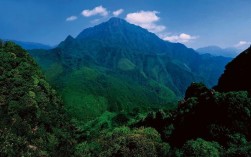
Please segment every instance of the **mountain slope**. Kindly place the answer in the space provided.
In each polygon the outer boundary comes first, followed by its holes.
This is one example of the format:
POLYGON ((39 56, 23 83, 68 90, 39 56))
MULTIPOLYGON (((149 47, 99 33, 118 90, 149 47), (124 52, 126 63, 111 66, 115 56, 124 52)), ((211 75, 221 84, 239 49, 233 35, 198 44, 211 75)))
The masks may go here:
POLYGON ((77 67, 82 65, 80 64, 94 64, 111 69, 121 70, 119 66, 120 59, 126 59, 135 65, 136 69, 149 77, 154 77, 154 79, 158 81, 165 80, 165 82, 162 82, 175 91, 176 94, 180 95, 184 94, 186 87, 190 84, 183 84, 183 88, 177 88, 173 81, 184 82, 178 77, 174 78, 170 78, 171 75, 166 71, 167 61, 169 67, 175 66, 179 68, 183 76, 185 72, 194 77, 188 81, 193 81, 200 80, 206 83, 207 85, 212 86, 216 84, 218 78, 223 71, 225 64, 232 60, 231 58, 215 57, 200 55, 192 49, 189 49, 183 45, 178 43, 170 43, 162 40, 154 34, 149 32, 146 30, 134 25, 128 23, 122 19, 112 18, 107 22, 103 23, 94 27, 86 29, 78 35, 76 39, 69 36, 66 40, 59 44, 58 49, 58 53, 64 63, 72 67, 77 67), (215 61, 221 63, 219 67, 215 69, 215 61), (214 77, 213 79, 203 75, 202 71, 207 74, 214 77), (150 65, 145 66, 145 62, 150 65), (155 75, 157 71, 158 76, 155 75))
POLYGON ((223 75, 220 78, 217 86, 216 87, 217 90, 222 91, 236 91, 245 90, 251 92, 251 86, 250 79, 251 81, 250 69, 249 69, 251 66, 251 47, 248 48, 248 49, 243 52, 238 56, 231 62, 227 65, 223 75))
POLYGON ((68 137, 67 127, 69 127, 68 119, 66 118, 62 104, 56 93, 45 80, 37 65, 25 50, 11 42, 4 42, 0 41, 0 121, 0 152, 1 156, 45 156, 66 155, 70 144, 68 137))
POLYGON ((140 27, 128 23, 124 20, 117 18, 111 18, 110 20, 99 25, 84 30, 75 38, 69 36, 55 48, 49 51, 29 51, 44 70, 49 80, 54 86, 58 88, 64 99, 70 107, 77 103, 81 108, 87 112, 86 106, 95 106, 95 98, 102 98, 103 110, 98 111, 97 107, 93 107, 93 115, 99 115, 106 110, 127 110, 137 107, 144 108, 141 106, 149 107, 166 106, 180 97, 184 95, 186 89, 192 81, 204 81, 207 85, 212 86, 216 84, 218 78, 223 71, 225 64, 232 59, 221 57, 215 57, 208 55, 200 55, 195 51, 181 44, 167 42, 162 40, 154 34, 140 27), (79 95, 74 98, 72 95, 79 95), (89 94, 89 97, 83 96, 89 94), (113 90, 117 91, 114 94, 113 90), (85 103, 87 100, 89 104, 85 103))

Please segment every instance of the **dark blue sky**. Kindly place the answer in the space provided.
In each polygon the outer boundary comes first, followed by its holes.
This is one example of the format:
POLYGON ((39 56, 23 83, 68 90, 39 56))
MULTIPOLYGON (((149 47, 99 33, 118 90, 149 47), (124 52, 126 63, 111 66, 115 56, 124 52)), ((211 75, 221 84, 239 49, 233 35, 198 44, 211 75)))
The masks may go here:
POLYGON ((251 13, 250 15, 251 4, 251 0, 128 0, 124 1, 112 0, 25 0, 0 0, 0 38, 7 39, 13 39, 17 40, 38 42, 51 45, 55 45, 66 38, 67 35, 75 36, 85 28, 95 25, 106 20, 115 15, 128 21, 146 28, 150 31, 154 32, 163 39, 175 42, 181 42, 190 47, 195 48, 210 45, 218 45, 222 47, 239 47, 243 46, 246 47, 250 44, 251 38, 251 13), (113 14, 113 12, 120 9, 124 9, 117 12, 113 14))

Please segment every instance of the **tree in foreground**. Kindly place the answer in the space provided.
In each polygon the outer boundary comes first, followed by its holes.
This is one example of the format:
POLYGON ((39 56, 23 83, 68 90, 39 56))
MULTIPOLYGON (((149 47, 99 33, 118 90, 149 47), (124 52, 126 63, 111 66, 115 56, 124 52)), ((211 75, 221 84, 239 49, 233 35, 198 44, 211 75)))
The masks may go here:
POLYGON ((39 68, 27 52, 20 47, 11 42, 1 42, 0 43, 0 119, 0 152, 1 156, 42 156, 69 155, 72 141, 70 133, 67 131, 70 126, 64 112, 64 109, 61 101, 58 97, 56 93, 45 80, 39 68))

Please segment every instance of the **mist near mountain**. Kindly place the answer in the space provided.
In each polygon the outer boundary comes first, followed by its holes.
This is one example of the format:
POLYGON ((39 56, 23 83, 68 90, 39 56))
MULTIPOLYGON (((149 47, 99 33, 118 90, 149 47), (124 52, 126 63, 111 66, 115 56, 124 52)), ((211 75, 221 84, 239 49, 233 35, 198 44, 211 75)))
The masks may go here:
POLYGON ((53 48, 53 47, 48 45, 34 42, 29 42, 14 40, 4 40, 6 41, 10 41, 16 43, 16 44, 21 46, 23 48, 27 50, 38 49, 43 49, 48 50, 53 48))
POLYGON ((210 54, 214 56, 222 56, 226 57, 235 58, 242 50, 232 47, 227 48, 223 48, 216 46, 206 46, 208 47, 204 47, 196 49, 196 51, 200 53, 201 54, 210 54))

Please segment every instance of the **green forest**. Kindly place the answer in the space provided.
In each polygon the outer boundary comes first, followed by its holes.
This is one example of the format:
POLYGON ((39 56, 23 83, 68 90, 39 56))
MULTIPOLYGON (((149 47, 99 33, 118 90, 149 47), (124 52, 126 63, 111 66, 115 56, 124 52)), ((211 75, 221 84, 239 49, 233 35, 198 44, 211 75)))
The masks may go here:
MULTIPOLYGON (((230 74, 234 74, 239 67, 249 63, 247 59, 251 53, 249 49, 228 64, 227 69, 221 77, 218 85, 211 89, 206 87, 203 83, 192 83, 186 90, 183 97, 169 98, 175 96, 174 92, 156 81, 152 80, 139 84, 126 79, 119 79, 123 74, 119 75, 97 68, 85 66, 64 75, 65 71, 63 65, 53 65, 60 73, 61 79, 60 83, 55 82, 55 76, 46 76, 39 66, 27 51, 14 43, 1 41, 0 46, 0 146, 0 153, 2 157, 21 156, 63 156, 92 157, 133 156, 137 157, 200 156, 216 157, 221 156, 233 157, 238 156, 248 157, 251 152, 251 101, 249 84, 236 88, 236 83, 243 83, 248 75, 248 69, 239 72, 241 77, 236 80, 229 78, 230 74), (86 104, 84 105, 73 105, 75 104, 86 104), (53 89, 49 82, 54 86, 53 89), (82 88, 86 89, 79 92, 82 88)), ((133 66, 124 59, 120 65, 127 69, 133 66)))
POLYGON ((154 1, 150 0, 125 2, 121 1, 116 4, 112 1, 102 1, 64 0, 22 0, 0 0, 0 136, 0 157, 251 157, 251 50, 250 27, 251 19, 248 12, 251 7, 251 3, 246 0, 224 0, 219 1, 207 0, 202 1, 170 0, 154 1))

